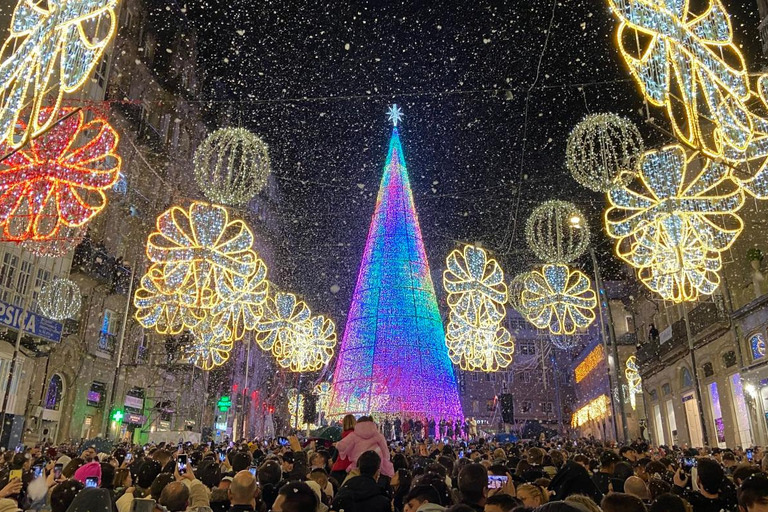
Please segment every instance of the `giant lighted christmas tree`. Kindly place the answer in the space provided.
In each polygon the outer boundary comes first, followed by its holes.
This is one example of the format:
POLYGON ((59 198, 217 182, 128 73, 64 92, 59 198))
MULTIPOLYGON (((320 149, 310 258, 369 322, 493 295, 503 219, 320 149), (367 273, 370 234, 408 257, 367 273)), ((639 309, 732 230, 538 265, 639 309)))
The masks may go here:
POLYGON ((387 159, 334 374, 329 416, 339 416, 346 413, 401 416, 407 418, 458 418, 462 415, 455 377, 445 343, 445 336, 417 216, 397 126, 401 113, 394 104, 388 113, 394 125, 387 159))

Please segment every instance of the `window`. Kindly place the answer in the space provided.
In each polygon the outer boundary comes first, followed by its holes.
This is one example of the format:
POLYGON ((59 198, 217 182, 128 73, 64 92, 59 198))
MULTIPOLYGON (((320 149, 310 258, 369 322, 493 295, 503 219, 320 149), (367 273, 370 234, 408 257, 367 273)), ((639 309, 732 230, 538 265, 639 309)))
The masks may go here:
POLYGON ((714 369, 712 363, 708 362, 703 364, 702 369, 703 367, 703 372, 705 377, 709 377, 713 375, 714 375, 714 369))
POLYGON ((477 372, 473 372, 472 375, 472 381, 477 382, 478 380, 478 374, 477 372))
POLYGON ((491 374, 489 373, 485 373, 485 379, 488 383, 491 379, 491 374))
POLYGON ((535 355, 536 351, 535 342, 529 341, 524 341, 519 343, 519 350, 521 355, 535 355))
POLYGON ((752 336, 749 343, 753 360, 764 358, 766 354, 766 347, 765 340, 762 334, 759 333, 752 336))
POLYGON ((685 388, 692 387, 693 385, 693 378, 690 371, 686 368, 683 368, 681 374, 681 379, 682 387, 685 388))
POLYGON ((553 413, 553 402, 546 402, 545 405, 545 412, 550 414, 553 413))
POLYGON ((665 396, 670 395, 671 393, 671 385, 668 383, 666 383, 662 385, 662 395, 665 396))
POLYGON ((105 392, 106 392, 106 386, 103 382, 93 381, 91 385, 90 389, 87 395, 87 406, 99 407, 103 404, 105 392))
POLYGON ((736 356, 735 351, 732 350, 723 354, 722 359, 724 367, 728 368, 733 366, 736 365, 736 356))
POLYGON ((20 297, 22 297, 26 294, 30 276, 32 268, 32 263, 26 260, 22 260, 20 270, 16 286, 16 290, 20 297))
POLYGON ((625 317, 626 331, 631 333, 635 331, 634 323, 634 319, 632 315, 626 315, 625 317))
POLYGON ((521 382, 527 384, 531 382, 531 376, 530 372, 526 371, 520 373, 520 376, 521 382))
MULTIPOLYGON (((4 255, 2 268, 0 268, 0 286, 4 287, 9 289, 13 287, 15 276, 16 278, 16 272, 18 265, 18 257, 8 252, 4 255)), ((3 300, 6 300, 6 292, 3 295, 3 300)))
POLYGON ((35 310, 37 310, 37 299, 42 288, 44 286, 51 280, 51 272, 45 269, 39 268, 35 280, 32 297, 35 310))
POLYGON ((96 81, 99 87, 103 89, 105 88, 107 82, 108 70, 109 58, 109 54, 105 53, 96 68, 95 75, 96 81))
POLYGON ((511 384, 514 383, 514 374, 512 371, 508 371, 507 373, 506 371, 506 377, 507 381, 511 384))
POLYGON ((171 114, 167 113, 162 115, 160 123, 160 135, 163 141, 167 143, 170 129, 171 118, 171 114))
POLYGON ((114 353, 117 334, 119 331, 119 324, 118 315, 113 311, 105 308, 101 330, 99 334, 98 345, 98 349, 105 352, 114 353))
POLYGON ((531 402, 529 401, 522 401, 521 404, 521 412, 523 413, 527 413, 531 412, 531 402))
POLYGON ((59 410, 63 391, 63 382, 60 375, 54 374, 49 383, 45 401, 45 408, 49 410, 59 410))

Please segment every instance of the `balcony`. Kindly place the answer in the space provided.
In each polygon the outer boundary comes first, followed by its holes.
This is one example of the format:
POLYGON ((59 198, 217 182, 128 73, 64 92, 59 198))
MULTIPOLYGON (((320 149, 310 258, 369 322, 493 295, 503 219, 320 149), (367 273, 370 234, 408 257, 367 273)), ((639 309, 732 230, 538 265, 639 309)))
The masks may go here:
POLYGON ((643 344, 637 349, 636 358, 642 372, 645 369, 660 361, 659 354, 660 347, 657 340, 652 340, 643 344))
POLYGON ((75 248, 72 266, 72 272, 81 273, 99 282, 111 285, 112 292, 121 295, 127 295, 131 273, 130 268, 123 264, 120 259, 115 258, 109 254, 103 245, 93 242, 87 237, 75 248))
POLYGON ((106 332, 100 332, 97 344, 97 350, 112 355, 114 354, 117 341, 117 336, 106 332))

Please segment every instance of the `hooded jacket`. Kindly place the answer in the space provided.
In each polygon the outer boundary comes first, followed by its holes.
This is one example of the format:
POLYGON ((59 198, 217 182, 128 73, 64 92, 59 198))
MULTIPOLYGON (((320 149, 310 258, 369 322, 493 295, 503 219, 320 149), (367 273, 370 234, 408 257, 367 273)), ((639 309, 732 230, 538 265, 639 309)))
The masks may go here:
POLYGON ((347 469, 348 473, 356 468, 356 463, 360 455, 367 451, 374 451, 378 453, 382 460, 380 470, 382 475, 390 477, 394 476, 394 469, 390 460, 389 448, 385 438, 379 431, 375 423, 371 421, 363 421, 356 424, 353 432, 338 442, 337 447, 340 458, 348 458, 351 463, 347 469))
POLYGON ((114 512, 115 508, 108 489, 90 488, 81 491, 77 494, 67 510, 67 512, 114 512))
POLYGON ((340 488, 333 501, 331 510, 335 511, 356 512, 391 512, 391 503, 384 490, 373 478, 363 475, 351 478, 340 488))

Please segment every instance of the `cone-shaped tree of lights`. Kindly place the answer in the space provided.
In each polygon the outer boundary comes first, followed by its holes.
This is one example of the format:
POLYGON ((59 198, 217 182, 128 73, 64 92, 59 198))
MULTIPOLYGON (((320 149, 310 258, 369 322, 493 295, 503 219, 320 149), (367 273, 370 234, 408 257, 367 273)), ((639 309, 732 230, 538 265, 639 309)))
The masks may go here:
POLYGON ((397 127, 401 114, 396 105, 388 112, 394 124, 385 168, 335 369, 329 407, 329 418, 347 413, 415 417, 458 418, 462 416, 456 381, 445 343, 445 335, 422 238, 397 127))

